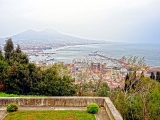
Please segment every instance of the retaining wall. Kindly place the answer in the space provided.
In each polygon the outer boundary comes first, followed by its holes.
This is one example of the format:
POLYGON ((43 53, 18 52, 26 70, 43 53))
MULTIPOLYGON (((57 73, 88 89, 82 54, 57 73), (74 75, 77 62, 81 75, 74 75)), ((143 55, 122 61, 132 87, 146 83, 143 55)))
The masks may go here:
POLYGON ((113 104, 109 98, 105 97, 1 97, 0 100, 0 106, 4 107, 8 105, 10 103, 16 103, 21 107, 54 107, 85 107, 90 103, 94 102, 98 104, 100 107, 104 107, 108 115, 111 120, 122 120, 122 117, 113 104))

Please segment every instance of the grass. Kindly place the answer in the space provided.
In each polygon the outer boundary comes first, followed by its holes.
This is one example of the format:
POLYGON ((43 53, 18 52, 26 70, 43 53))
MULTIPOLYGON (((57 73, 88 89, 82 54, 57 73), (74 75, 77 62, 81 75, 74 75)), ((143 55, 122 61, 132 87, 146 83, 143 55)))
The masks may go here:
POLYGON ((86 112, 88 111, 72 110, 48 110, 46 111, 19 111, 10 113, 3 119, 6 120, 96 120, 94 114, 90 114, 86 112))
POLYGON ((45 96, 41 96, 31 95, 23 95, 11 94, 3 93, 5 92, 0 92, 0 97, 43 97, 45 96))

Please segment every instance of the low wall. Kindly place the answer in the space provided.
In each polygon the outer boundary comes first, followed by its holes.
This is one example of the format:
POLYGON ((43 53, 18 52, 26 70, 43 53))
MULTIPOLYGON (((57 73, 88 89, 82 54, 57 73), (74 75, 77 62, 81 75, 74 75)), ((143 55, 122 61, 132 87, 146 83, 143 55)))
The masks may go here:
POLYGON ((16 103, 21 107, 54 107, 85 107, 90 103, 94 102, 98 104, 100 107, 104 107, 107 113, 111 120, 122 120, 122 118, 118 111, 117 110, 114 106, 110 99, 106 97, 1 97, 0 100, 0 106, 5 107, 10 103, 16 103))
POLYGON ((66 107, 86 107, 89 103, 96 102, 99 106, 103 106, 104 102, 104 99, 103 99, 99 97, 41 97, 37 98, 33 97, 24 97, 26 98, 22 97, 3 97, 5 98, 0 98, 0 106, 6 106, 10 103, 16 103, 20 106, 27 107, 35 107, 39 106, 43 107, 47 106, 47 107, 51 106, 51 107, 55 106, 53 107, 63 107, 61 106, 66 107))
POLYGON ((111 120, 123 120, 122 116, 121 115, 115 107, 111 100, 107 97, 105 98, 104 99, 104 107, 108 115, 111 120))

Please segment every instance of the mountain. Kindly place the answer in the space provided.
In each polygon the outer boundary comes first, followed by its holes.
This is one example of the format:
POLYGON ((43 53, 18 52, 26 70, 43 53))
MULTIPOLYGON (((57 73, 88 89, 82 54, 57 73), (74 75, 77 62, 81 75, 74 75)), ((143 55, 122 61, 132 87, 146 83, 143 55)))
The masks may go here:
MULTIPOLYGON (((47 29, 40 31, 36 31, 34 30, 31 29, 27 30, 21 33, 11 36, 9 37, 13 39, 12 40, 16 42, 25 40, 29 41, 27 40, 32 41, 46 41, 50 40, 48 41, 61 42, 80 42, 78 43, 83 42, 88 43, 93 42, 93 41, 86 39, 84 39, 80 38, 67 35, 60 33, 52 29, 47 29)), ((94 39, 94 43, 97 42, 101 42, 99 41, 95 41, 94 39)))
POLYGON ((59 38, 63 38, 63 34, 60 33, 52 29, 47 29, 40 31, 35 31, 31 29, 27 30, 23 32, 16 35, 10 37, 14 40, 43 40, 54 39, 52 40, 59 38))

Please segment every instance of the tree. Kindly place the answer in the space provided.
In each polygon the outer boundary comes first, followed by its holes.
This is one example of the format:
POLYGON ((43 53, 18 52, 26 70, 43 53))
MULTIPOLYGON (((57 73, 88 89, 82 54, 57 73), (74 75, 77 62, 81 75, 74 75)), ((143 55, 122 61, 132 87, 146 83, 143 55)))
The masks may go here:
POLYGON ((29 62, 27 55, 22 52, 20 47, 18 44, 16 49, 14 50, 13 44, 11 39, 7 39, 4 49, 5 53, 5 59, 1 58, 0 59, 0 82, 2 82, 5 86, 5 91, 6 93, 21 94, 28 94, 41 95, 66 96, 75 94, 75 87, 73 83, 73 79, 69 76, 69 72, 67 69, 67 67, 62 64, 56 64, 52 66, 44 66, 38 67, 34 64, 30 63, 29 62))
POLYGON ((156 74, 156 79, 159 83, 160 81, 160 74, 159 70, 156 74))
POLYGON ((107 97, 110 89, 109 88, 107 83, 105 82, 101 84, 99 90, 97 92, 98 96, 100 96, 107 97))
POLYGON ((154 85, 154 89, 153 87, 152 90, 150 90, 152 94, 150 94, 150 96, 148 104, 148 114, 150 115, 148 115, 150 119, 156 120, 160 120, 160 88, 159 90, 160 86, 160 83, 159 86, 156 82, 154 85))
POLYGON ((22 52, 19 45, 17 46, 16 50, 14 50, 14 46, 11 38, 7 40, 6 39, 6 43, 4 47, 5 57, 5 59, 9 66, 8 75, 3 81, 3 82, 5 85, 5 89, 7 93, 24 94, 29 93, 30 89, 29 78, 29 74, 28 65, 29 61, 27 56, 23 53, 22 52))
POLYGON ((45 68, 42 72, 42 79, 43 80, 39 81, 38 85, 39 91, 41 95, 54 96, 69 96, 75 94, 75 87, 72 82, 75 81, 69 77, 67 72, 69 71, 66 71, 66 67, 61 64, 56 64, 48 68, 45 68))
POLYGON ((10 59, 10 63, 19 62, 17 63, 24 64, 28 64, 29 63, 29 59, 28 59, 27 55, 21 52, 21 53, 14 52, 13 51, 12 56, 10 59))
MULTIPOLYGON (((151 80, 151 79, 155 79, 155 76, 153 72, 151 74, 150 78, 146 78, 145 79, 143 71, 140 75, 135 72, 144 66, 145 66, 144 62, 143 64, 144 58, 140 59, 140 61, 138 62, 134 62, 136 61, 132 58, 130 58, 128 62, 129 63, 128 68, 129 71, 130 69, 130 73, 126 76, 124 91, 122 92, 120 89, 112 91, 109 92, 109 96, 114 103, 116 107, 120 112, 122 115, 124 120, 153 120, 160 119, 160 96, 160 84, 156 81, 151 80)), ((156 76, 159 76, 159 72, 158 75, 156 76)), ((147 68, 146 66, 145 69, 147 68)))
POLYGON ((6 39, 6 43, 4 47, 5 56, 5 60, 6 58, 8 60, 11 56, 12 51, 13 53, 14 47, 14 46, 11 38, 10 37, 7 41, 6 39))
POLYGON ((2 90, 3 92, 5 87, 4 82, 6 78, 7 80, 9 67, 6 61, 2 60, 0 60, 0 93, 2 90))
POLYGON ((2 51, 0 49, 0 60, 3 60, 4 58, 2 54, 2 51))
POLYGON ((129 80, 129 77, 128 72, 125 78, 125 82, 124 91, 128 91, 129 89, 130 84, 131 84, 129 80))
POLYGON ((128 58, 127 59, 124 55, 121 59, 123 61, 127 63, 127 66, 126 66, 129 71, 136 71, 142 68, 148 69, 146 68, 148 68, 145 63, 145 58, 144 57, 140 58, 137 56, 131 56, 128 58))
POLYGON ((2 54, 2 50, 0 46, 0 54, 2 54))
POLYGON ((16 50, 14 51, 17 53, 22 53, 21 49, 18 43, 16 50))
POLYGON ((160 119, 160 111, 159 113, 160 107, 160 83, 156 81, 154 81, 148 78, 142 78, 141 80, 140 78, 138 84, 136 84, 135 89, 130 89, 129 91, 125 92, 123 92, 120 90, 111 91, 109 95, 109 96, 114 103, 116 107, 120 112, 125 120, 149 120, 151 119, 156 120, 160 119))
POLYGON ((142 72, 140 78, 144 78, 144 72, 142 72))
POLYGON ((2 76, 2 74, 7 74, 8 65, 6 61, 2 60, 0 60, 0 76, 2 76))
POLYGON ((10 63, 12 63, 17 62, 23 64, 28 64, 29 63, 29 59, 28 59, 27 55, 22 52, 20 47, 18 44, 16 50, 14 50, 11 54, 10 61, 9 59, 10 63))
POLYGON ((151 79, 155 79, 155 75, 152 71, 150 77, 151 79))
POLYGON ((42 79, 42 72, 41 67, 37 67, 35 64, 31 63, 28 64, 29 76, 28 74, 29 78, 30 92, 29 94, 39 95, 40 93, 40 91, 38 85, 41 81, 42 79))

